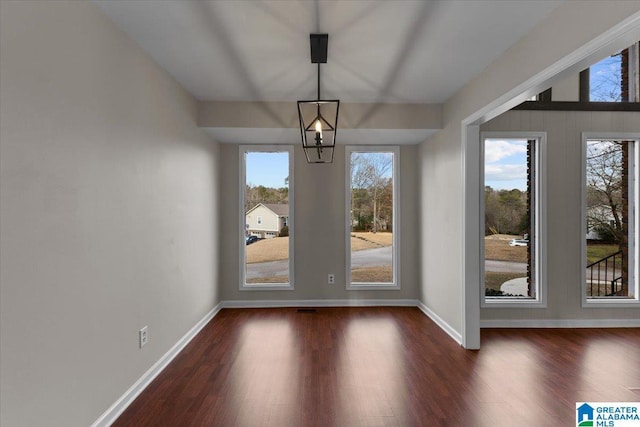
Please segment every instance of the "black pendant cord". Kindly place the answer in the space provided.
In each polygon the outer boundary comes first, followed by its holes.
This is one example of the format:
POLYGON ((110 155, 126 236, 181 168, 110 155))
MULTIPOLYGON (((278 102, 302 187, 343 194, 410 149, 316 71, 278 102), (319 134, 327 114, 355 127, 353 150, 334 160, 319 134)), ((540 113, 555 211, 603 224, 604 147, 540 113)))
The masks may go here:
POLYGON ((317 66, 318 66, 317 81, 317 99, 320 100, 320 63, 318 63, 317 66))
MULTIPOLYGON (((317 84, 317 100, 320 101, 320 63, 318 63, 317 84)), ((318 146, 317 151, 318 156, 318 160, 321 160, 322 150, 321 146, 322 142, 323 141, 319 138, 316 142, 316 146, 318 146)), ((318 122, 320 122, 320 126, 322 127, 322 123, 320 121, 320 104, 318 101, 317 106, 317 112, 318 122)))
MULTIPOLYGON (((319 101, 321 99, 320 96, 320 63, 318 63, 317 66, 318 66, 317 81, 317 100, 319 101)), ((320 117, 320 105, 318 102, 317 106, 317 109, 318 117, 320 117)))

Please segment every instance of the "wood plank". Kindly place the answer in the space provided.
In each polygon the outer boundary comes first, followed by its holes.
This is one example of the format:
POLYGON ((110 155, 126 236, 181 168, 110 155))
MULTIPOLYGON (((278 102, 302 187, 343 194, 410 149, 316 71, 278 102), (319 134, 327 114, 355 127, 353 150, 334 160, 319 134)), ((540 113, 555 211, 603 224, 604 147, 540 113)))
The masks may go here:
POLYGON ((459 425, 480 426, 542 425, 571 425, 575 422, 575 401, 637 401, 640 387, 640 329, 550 329, 536 330, 494 329, 482 331, 482 350, 465 351, 416 308, 398 307, 371 308, 351 307, 347 308, 319 308, 317 313, 300 313, 293 309, 223 309, 115 422, 114 426, 417 426, 459 425))

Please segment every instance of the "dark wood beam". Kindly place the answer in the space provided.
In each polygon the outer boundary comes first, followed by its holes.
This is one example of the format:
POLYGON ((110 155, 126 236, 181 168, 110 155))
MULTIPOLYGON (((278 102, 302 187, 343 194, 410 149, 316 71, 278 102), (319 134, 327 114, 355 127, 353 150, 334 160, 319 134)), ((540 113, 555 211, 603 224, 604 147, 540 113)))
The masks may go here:
POLYGON ((579 95, 579 101, 584 103, 589 102, 590 98, 589 93, 590 95, 590 70, 591 69, 587 68, 580 73, 579 78, 579 86, 580 90, 579 95))
POLYGON ((521 104, 513 108, 513 110, 535 110, 558 111, 627 111, 636 112, 640 111, 640 103, 624 102, 592 102, 556 101, 550 102, 530 101, 526 101, 521 104))

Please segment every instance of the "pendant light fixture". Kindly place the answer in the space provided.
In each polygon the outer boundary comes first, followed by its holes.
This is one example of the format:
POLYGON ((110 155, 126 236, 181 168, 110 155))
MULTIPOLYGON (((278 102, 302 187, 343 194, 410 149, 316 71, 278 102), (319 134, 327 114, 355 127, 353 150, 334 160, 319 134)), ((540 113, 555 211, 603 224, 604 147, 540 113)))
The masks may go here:
POLYGON ((340 100, 322 100, 320 96, 320 63, 327 63, 328 34, 310 34, 311 62, 317 64, 318 71, 317 78, 317 100, 297 101, 302 142, 306 158, 309 163, 333 163, 339 108, 340 100))

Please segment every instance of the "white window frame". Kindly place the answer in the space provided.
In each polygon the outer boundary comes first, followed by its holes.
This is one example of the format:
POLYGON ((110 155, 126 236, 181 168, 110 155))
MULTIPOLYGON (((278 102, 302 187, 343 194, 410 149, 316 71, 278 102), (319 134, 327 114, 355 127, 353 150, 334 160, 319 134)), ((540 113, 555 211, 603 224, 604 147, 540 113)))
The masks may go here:
POLYGON ((346 172, 345 176, 346 226, 346 290, 400 290, 400 216, 400 151, 399 146, 359 146, 347 146, 345 150, 345 164, 346 172), (351 201, 351 154, 359 152, 389 152, 393 153, 393 171, 392 175, 393 183, 393 202, 392 213, 393 217, 392 226, 393 237, 392 238, 392 260, 393 278, 392 282, 376 283, 351 283, 351 241, 350 237, 351 233, 351 215, 350 211, 351 201))
POLYGON ((288 290, 294 290, 294 228, 294 162, 294 147, 291 145, 240 145, 239 150, 239 217, 240 223, 239 228, 238 240, 240 244, 239 255, 240 264, 239 285, 239 290, 243 291, 288 290), (289 272, 289 282, 285 283, 246 283, 246 246, 245 242, 246 232, 246 218, 244 210, 246 187, 246 152, 287 152, 289 160, 288 180, 289 228, 289 252, 288 256, 289 272))
POLYGON ((546 146, 547 136, 546 132, 527 132, 517 131, 515 132, 482 132, 480 139, 480 178, 479 182, 480 204, 479 226, 480 236, 480 256, 481 308, 547 308, 547 250, 546 183, 547 179, 546 166, 546 146), (535 223, 533 227, 535 247, 534 246, 535 273, 537 290, 535 299, 529 298, 511 298, 507 297, 489 298, 485 297, 485 256, 484 252, 485 212, 484 194, 485 188, 485 139, 524 139, 537 141, 536 160, 535 202, 534 211, 535 223))
MULTIPOLYGON (((622 53, 623 51, 628 50, 629 59, 628 63, 627 78, 628 78, 629 102, 638 102, 634 100, 636 95, 637 87, 640 83, 638 65, 638 58, 640 46, 640 42, 635 42, 627 48, 625 48, 614 54, 622 53)), ((612 55, 606 57, 588 67, 589 74, 588 91, 588 102, 621 103, 627 102, 625 101, 591 101, 591 95, 592 90, 591 85, 591 74, 593 66, 594 66, 603 61, 612 55)))
POLYGON ((257 225, 262 225, 262 216, 257 216, 256 221, 257 225))
POLYGON ((637 308, 640 303, 639 269, 640 249, 640 216, 637 206, 640 201, 639 192, 640 182, 640 133, 602 132, 582 132, 582 155, 581 212, 582 229, 581 241, 581 282, 582 308, 627 308, 632 307, 637 308), (587 298, 586 285, 586 255, 587 251, 586 238, 587 233, 586 202, 586 169, 587 143, 590 140, 634 141, 633 154, 633 173, 629 175, 629 198, 628 205, 633 215, 633 219, 629 225, 629 257, 628 261, 629 275, 629 287, 633 286, 634 298, 587 298))

